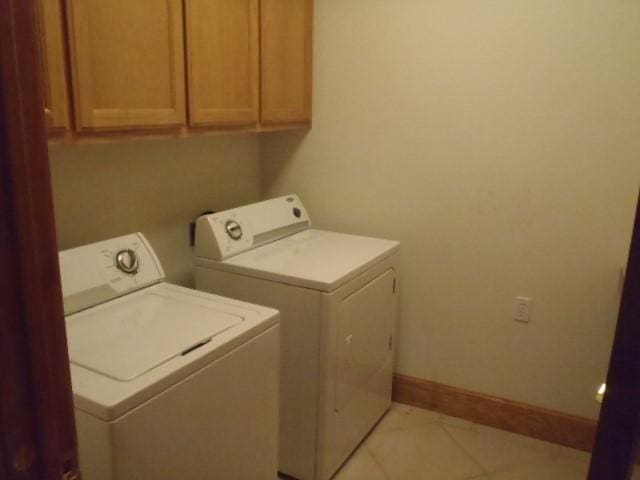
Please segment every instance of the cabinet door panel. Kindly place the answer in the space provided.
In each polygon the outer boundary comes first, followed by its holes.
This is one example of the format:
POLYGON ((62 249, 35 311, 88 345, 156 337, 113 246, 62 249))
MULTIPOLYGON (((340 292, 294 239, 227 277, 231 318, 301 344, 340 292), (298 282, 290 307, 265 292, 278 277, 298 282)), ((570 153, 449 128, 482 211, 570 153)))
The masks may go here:
POLYGON ((72 68, 77 127, 82 130, 146 128, 181 125, 185 123, 185 97, 182 4, 181 0, 70 0, 70 42, 72 57, 72 68))
POLYGON ((306 123, 311 121, 312 46, 313 0, 261 0, 261 123, 266 125, 288 123, 306 123))
POLYGON ((259 7, 258 0, 186 0, 187 57, 189 90, 189 124, 194 125, 213 125, 228 126, 256 124, 258 119, 259 61, 259 7))
POLYGON ((41 51, 46 123, 49 130, 69 129, 69 114, 66 67, 63 28, 63 18, 61 0, 38 0, 36 3, 38 15, 38 23, 41 51))

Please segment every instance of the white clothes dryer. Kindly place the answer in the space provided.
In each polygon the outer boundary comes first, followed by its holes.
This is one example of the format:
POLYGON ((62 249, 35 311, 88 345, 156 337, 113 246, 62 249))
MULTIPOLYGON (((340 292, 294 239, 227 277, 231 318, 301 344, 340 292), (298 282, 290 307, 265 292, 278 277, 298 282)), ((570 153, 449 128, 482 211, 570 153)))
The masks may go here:
POLYGON ((296 195, 282 197, 201 217, 196 224, 196 285, 199 289, 277 308, 281 313, 281 359, 279 471, 303 480, 325 480, 331 477, 390 406, 397 315, 399 242, 312 229, 308 214, 296 195))
POLYGON ((87 480, 188 480, 215 479, 274 480, 277 470, 279 315, 275 310, 164 283, 162 266, 142 234, 133 234, 61 252, 60 261, 81 472, 87 480))

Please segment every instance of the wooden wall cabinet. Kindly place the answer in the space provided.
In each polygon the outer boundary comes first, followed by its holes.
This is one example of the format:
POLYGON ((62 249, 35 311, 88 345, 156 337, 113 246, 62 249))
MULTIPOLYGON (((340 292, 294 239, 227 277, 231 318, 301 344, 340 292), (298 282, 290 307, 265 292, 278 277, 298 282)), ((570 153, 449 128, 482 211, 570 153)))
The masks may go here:
POLYGON ((259 0, 186 0, 185 6, 187 49, 187 64, 189 111, 189 124, 195 126, 220 126, 224 127, 253 126, 257 125, 259 114, 259 0))
POLYGON ((282 124, 307 124, 311 122, 312 84, 312 44, 313 0, 261 0, 261 124, 267 126, 282 124))
POLYGON ((82 133, 109 131, 131 132, 165 128, 188 135, 186 126, 216 129, 272 130, 309 126, 311 119, 312 46, 313 0, 37 0, 40 8, 43 60, 48 126, 59 129, 70 128, 69 97, 67 90, 65 34, 64 21, 66 17, 75 130, 82 133))
POLYGON ((76 127, 79 130, 123 130, 178 126, 184 124, 186 111, 185 96, 183 21, 182 0, 68 0, 68 20, 76 127))
POLYGON ((68 86, 66 70, 65 40, 61 0, 37 0, 36 4, 41 54, 41 64, 43 76, 43 83, 45 106, 45 119, 47 128, 51 131, 70 129, 68 86))

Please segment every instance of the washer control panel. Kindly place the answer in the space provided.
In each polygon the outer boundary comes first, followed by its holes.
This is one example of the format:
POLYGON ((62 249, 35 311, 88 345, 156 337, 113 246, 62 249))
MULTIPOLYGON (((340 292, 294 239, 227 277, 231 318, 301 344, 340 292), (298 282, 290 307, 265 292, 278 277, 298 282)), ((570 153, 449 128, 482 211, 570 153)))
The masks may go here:
POLYGON ((130 292, 164 280, 164 273, 155 252, 142 234, 136 233, 60 252, 60 266, 65 312, 69 314, 99 304, 130 292))
POLYGON ((309 217, 299 198, 295 195, 285 196, 201 217, 196 221, 196 256, 201 257, 222 260, 300 231, 309 228, 311 224, 309 217))

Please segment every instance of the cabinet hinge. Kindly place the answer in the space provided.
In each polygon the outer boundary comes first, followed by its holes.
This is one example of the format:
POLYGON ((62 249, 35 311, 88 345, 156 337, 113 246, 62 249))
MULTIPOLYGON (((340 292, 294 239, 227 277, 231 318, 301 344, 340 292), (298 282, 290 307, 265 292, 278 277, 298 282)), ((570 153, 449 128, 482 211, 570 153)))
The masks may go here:
POLYGON ((390 351, 393 349, 393 337, 391 334, 389 337, 388 347, 390 351))
POLYGON ((394 294, 396 291, 396 279, 394 276, 393 283, 393 287, 392 289, 394 294))

